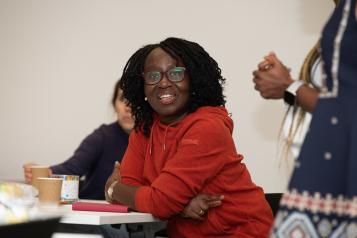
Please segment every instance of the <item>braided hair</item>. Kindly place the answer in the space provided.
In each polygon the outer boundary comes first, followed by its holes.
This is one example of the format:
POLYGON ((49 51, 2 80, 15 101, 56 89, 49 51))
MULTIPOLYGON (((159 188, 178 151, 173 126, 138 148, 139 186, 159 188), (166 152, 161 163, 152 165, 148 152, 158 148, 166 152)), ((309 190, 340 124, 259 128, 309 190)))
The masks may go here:
MULTIPOLYGON (((284 124, 287 118, 289 112, 292 110, 292 118, 285 144, 285 156, 286 158, 289 149, 293 143, 294 138, 298 132, 299 128, 304 121, 306 115, 306 111, 304 110, 296 104, 292 106, 289 106, 284 116, 283 123, 284 124)), ((303 81, 305 85, 310 85, 315 88, 319 90, 312 80, 311 75, 311 70, 314 64, 320 56, 319 50, 320 44, 319 40, 310 51, 306 57, 305 57, 303 65, 301 67, 299 75, 299 79, 303 81)), ((282 126, 281 128, 280 135, 282 132, 282 126)))
POLYGON ((195 111, 200 107, 205 106, 224 106, 226 101, 223 92, 223 87, 225 80, 221 74, 221 70, 215 60, 197 43, 182 39, 170 37, 157 44, 150 44, 143 47, 138 50, 133 54, 125 65, 121 79, 121 87, 123 91, 123 95, 130 105, 135 121, 134 129, 138 131, 139 129, 143 131, 144 135, 149 136, 151 126, 153 122, 153 110, 149 103, 145 101, 143 73, 146 59, 151 51, 159 47, 167 53, 178 62, 182 62, 190 79, 189 84, 190 92, 190 98, 187 107, 188 114, 195 111))
MULTIPOLYGON (((304 121, 306 113, 307 112, 297 105, 289 106, 286 112, 283 121, 283 125, 286 119, 288 114, 292 109, 292 120, 289 129, 285 145, 285 157, 287 157, 288 151, 292 144, 295 136, 299 128, 304 121)), ((318 41, 309 52, 305 58, 302 66, 300 70, 299 77, 305 84, 311 86, 319 91, 318 87, 313 81, 311 77, 311 70, 314 64, 318 59, 321 56, 319 51, 320 45, 320 41, 318 41)), ((340 0, 333 0, 336 6, 339 4, 340 0)), ((282 131, 282 126, 280 131, 280 135, 282 131)))

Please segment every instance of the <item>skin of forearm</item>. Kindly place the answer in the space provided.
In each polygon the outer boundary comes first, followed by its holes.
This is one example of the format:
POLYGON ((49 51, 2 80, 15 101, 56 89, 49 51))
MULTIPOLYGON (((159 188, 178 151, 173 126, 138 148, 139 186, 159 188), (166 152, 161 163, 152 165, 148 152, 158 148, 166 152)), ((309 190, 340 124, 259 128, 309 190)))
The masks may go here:
POLYGON ((128 205, 130 207, 134 209, 136 209, 135 204, 135 196, 136 192, 140 187, 131 186, 123 184, 119 182, 114 186, 112 196, 113 200, 122 204, 128 205))
POLYGON ((302 109, 311 113, 314 111, 316 104, 318 100, 319 93, 316 89, 308 87, 309 86, 303 85, 305 86, 301 86, 297 92, 297 102, 298 104, 302 109))

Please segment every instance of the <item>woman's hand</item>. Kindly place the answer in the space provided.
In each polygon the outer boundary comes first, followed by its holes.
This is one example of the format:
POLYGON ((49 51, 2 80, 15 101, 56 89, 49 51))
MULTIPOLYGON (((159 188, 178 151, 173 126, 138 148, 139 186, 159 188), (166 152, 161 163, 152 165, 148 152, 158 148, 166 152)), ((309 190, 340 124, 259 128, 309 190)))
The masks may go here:
POLYGON ((255 89, 260 92, 261 96, 266 99, 280 99, 284 97, 284 92, 293 81, 290 74, 290 70, 280 61, 274 53, 270 53, 268 56, 264 57, 264 60, 258 64, 258 70, 253 71, 253 81, 255 84, 255 89))
MULTIPOLYGON (((24 175, 26 183, 27 183, 31 184, 32 178, 33 177, 31 167, 34 166, 39 165, 35 163, 27 163, 23 165, 24 175)), ((52 173, 52 171, 50 168, 49 170, 49 174, 51 177, 52 173)))
POLYGON ((23 167, 25 180, 27 183, 31 183, 32 177, 32 175, 31 166, 38 165, 34 163, 26 163, 28 164, 24 164, 23 167))
MULTIPOLYGON (((260 93, 263 98, 268 99, 283 99, 285 91, 293 81, 290 74, 290 70, 280 61, 274 53, 270 53, 268 56, 264 57, 264 60, 258 64, 258 70, 253 71, 253 81, 255 84, 255 89, 260 93)), ((297 103, 302 109, 311 113, 313 112, 319 96, 319 90, 312 88, 308 86, 304 85, 299 88, 297 92, 297 103)))
POLYGON ((111 199, 108 195, 108 190, 111 185, 116 181, 119 182, 121 181, 120 170, 120 163, 117 161, 116 160, 114 167, 112 174, 111 174, 107 180, 105 187, 105 195, 106 201, 108 201, 110 203, 115 203, 115 200, 111 199))
POLYGON ((217 207, 221 205, 224 198, 224 197, 225 196, 221 195, 220 195, 198 194, 197 196, 190 200, 188 204, 184 209, 181 214, 182 217, 195 219, 200 220, 204 220, 204 216, 208 211, 211 208, 217 207))

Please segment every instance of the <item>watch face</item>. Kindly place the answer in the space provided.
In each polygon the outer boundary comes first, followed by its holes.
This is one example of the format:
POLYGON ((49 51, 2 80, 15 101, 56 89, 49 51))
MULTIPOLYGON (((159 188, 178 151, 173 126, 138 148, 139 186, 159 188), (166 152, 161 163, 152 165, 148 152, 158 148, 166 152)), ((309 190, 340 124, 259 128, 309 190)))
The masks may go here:
POLYGON ((295 105, 296 97, 291 93, 287 91, 285 91, 284 94, 284 100, 287 104, 291 105, 295 105))

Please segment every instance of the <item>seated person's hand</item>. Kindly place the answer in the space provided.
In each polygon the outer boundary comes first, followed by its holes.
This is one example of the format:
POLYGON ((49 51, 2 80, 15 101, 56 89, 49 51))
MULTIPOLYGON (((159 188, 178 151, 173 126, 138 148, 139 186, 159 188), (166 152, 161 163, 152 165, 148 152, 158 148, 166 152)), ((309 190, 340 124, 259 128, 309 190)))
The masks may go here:
MULTIPOLYGON (((32 177, 32 175, 31 166, 35 166, 39 164, 33 163, 27 163, 23 165, 24 175, 26 183, 31 183, 32 177)), ((51 177, 52 173, 52 171, 50 168, 49 170, 49 174, 51 177)))
POLYGON ((258 64, 258 70, 253 71, 253 81, 255 84, 255 89, 260 92, 262 97, 268 99, 280 99, 284 97, 284 92, 293 81, 290 74, 290 70, 280 61, 274 53, 270 53, 268 56, 264 57, 264 60, 258 64))
POLYGON ((112 174, 111 174, 107 180, 105 187, 105 195, 106 201, 108 201, 110 203, 115 203, 115 201, 113 199, 112 200, 108 194, 108 190, 111 185, 116 181, 120 182, 121 181, 120 172, 120 163, 117 161, 116 160, 114 167, 112 174))
POLYGON ((31 166, 36 165, 38 164, 32 163, 27 163, 23 165, 24 175, 26 183, 31 183, 32 177, 32 175, 31 166))
POLYGON ((224 196, 222 195, 214 195, 202 194, 198 194, 197 196, 190 200, 188 204, 184 209, 181 214, 182 217, 195 219, 200 220, 204 220, 204 216, 208 211, 211 208, 217 207, 221 205, 224 198, 224 196))

